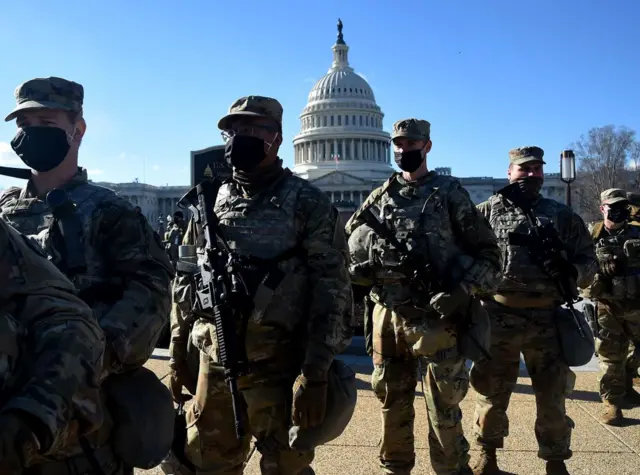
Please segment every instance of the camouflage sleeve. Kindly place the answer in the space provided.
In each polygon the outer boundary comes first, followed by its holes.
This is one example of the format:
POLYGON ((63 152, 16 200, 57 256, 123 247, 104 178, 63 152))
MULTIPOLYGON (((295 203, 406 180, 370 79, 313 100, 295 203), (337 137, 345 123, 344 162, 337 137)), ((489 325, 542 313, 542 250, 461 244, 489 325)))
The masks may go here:
POLYGON ((489 200, 487 200, 477 205, 476 207, 482 216, 489 221, 491 212, 491 204, 489 200))
POLYGON ((168 322, 171 305, 171 281, 174 275, 173 267, 157 235, 143 216, 138 215, 132 207, 125 203, 114 202, 102 207, 97 219, 97 224, 94 228, 98 235, 94 236, 97 249, 102 249, 111 274, 119 277, 125 283, 121 298, 106 311, 97 316, 107 338, 106 371, 116 372, 142 366, 152 354, 163 329, 168 322))
POLYGON ((11 398, 3 399, 2 412, 20 412, 41 443, 43 454, 51 453, 68 444, 68 439, 77 436, 80 428, 87 434, 99 428, 103 421, 103 416, 99 393, 99 379, 105 346, 104 336, 91 310, 86 303, 74 295, 72 285, 47 259, 26 244, 26 240, 20 243, 21 236, 6 225, 0 228, 0 300, 3 304, 0 315, 1 336, 0 362, 14 351, 17 359, 17 384, 11 391, 11 398), (14 238, 10 239, 8 232, 14 232, 14 238))
POLYGON ((172 305, 170 317, 170 329, 171 333, 169 351, 172 360, 170 364, 175 370, 176 362, 183 362, 187 360, 187 350, 189 334, 191 310, 193 305, 192 296, 192 280, 189 274, 178 273, 173 283, 172 290, 172 305))
POLYGON ((309 324, 308 329, 309 341, 302 371, 313 372, 322 372, 327 371, 335 355, 342 351, 350 343, 353 330, 353 296, 347 268, 348 264, 348 248, 343 224, 337 210, 322 191, 309 187, 303 187, 299 195, 298 212, 304 223, 302 238, 302 246, 307 255, 307 263, 310 269, 310 281, 309 324))
POLYGON ((490 293, 499 280, 502 264, 501 253, 496 236, 483 212, 474 205, 468 193, 458 182, 452 188, 448 197, 450 215, 458 241, 466 255, 470 256, 469 263, 465 265, 465 272, 462 281, 468 285, 474 293, 490 293))
POLYGON ((562 211, 558 219, 558 223, 561 227, 561 238, 568 247, 567 252, 567 259, 576 267, 578 274, 576 281, 579 288, 586 288, 591 284, 599 267, 592 237, 583 219, 570 208, 565 207, 562 211))
MULTIPOLYGON (((186 360, 186 356, 190 324, 190 314, 193 307, 192 294, 192 277, 185 273, 178 272, 172 284, 172 300, 170 318, 170 330, 171 334, 170 339, 169 353, 174 361, 186 360)), ((195 220, 191 217, 182 237, 181 245, 196 245, 196 225, 195 220)))

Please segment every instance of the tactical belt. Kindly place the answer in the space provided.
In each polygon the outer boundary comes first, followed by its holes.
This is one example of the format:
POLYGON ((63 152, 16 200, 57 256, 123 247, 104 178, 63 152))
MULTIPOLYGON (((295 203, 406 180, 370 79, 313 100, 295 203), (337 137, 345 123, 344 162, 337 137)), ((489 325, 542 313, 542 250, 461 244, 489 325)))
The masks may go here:
POLYGON ((498 293, 494 294, 492 297, 494 301, 502 305, 512 308, 553 308, 559 305, 558 301, 554 298, 528 293, 513 292, 504 294, 498 293))

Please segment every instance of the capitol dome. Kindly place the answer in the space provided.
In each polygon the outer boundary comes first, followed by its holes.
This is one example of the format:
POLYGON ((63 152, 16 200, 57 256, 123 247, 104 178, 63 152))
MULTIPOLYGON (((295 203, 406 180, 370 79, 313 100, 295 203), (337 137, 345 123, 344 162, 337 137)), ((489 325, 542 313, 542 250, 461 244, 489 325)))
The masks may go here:
POLYGON ((311 181, 332 196, 335 202, 343 201, 358 205, 371 190, 379 185, 393 173, 391 162, 390 135, 383 130, 383 112, 377 104, 373 91, 365 79, 356 73, 349 63, 348 56, 349 49, 342 34, 342 22, 338 21, 338 39, 333 46, 333 61, 327 73, 315 83, 308 96, 307 104, 300 115, 301 127, 300 133, 293 140, 295 156, 293 170, 295 174, 311 181))

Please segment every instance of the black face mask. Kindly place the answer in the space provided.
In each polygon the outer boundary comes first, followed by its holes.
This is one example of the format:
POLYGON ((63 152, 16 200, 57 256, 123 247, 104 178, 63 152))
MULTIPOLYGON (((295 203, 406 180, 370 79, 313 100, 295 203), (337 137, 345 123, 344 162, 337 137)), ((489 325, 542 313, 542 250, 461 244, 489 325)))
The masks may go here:
POLYGON ((607 219, 617 224, 622 223, 628 220, 630 216, 629 208, 625 206, 623 207, 618 206, 616 207, 612 207, 607 210, 607 219))
POLYGON ((228 140, 225 147, 225 158, 229 164, 239 170, 249 172, 256 168, 258 164, 264 160, 266 156, 264 149, 264 140, 256 137, 244 135, 235 135, 228 140))
POLYGON ((517 182, 524 196, 530 199, 537 197, 540 192, 543 184, 543 178, 539 177, 527 177, 517 180, 517 182))
POLYGON ((410 151, 398 152, 394 152, 394 157, 395 161, 399 168, 405 171, 410 173, 416 171, 420 166, 423 161, 421 154, 421 150, 412 150, 410 151))
POLYGON ((28 167, 39 172, 47 172, 57 167, 63 162, 69 151, 70 145, 67 139, 67 133, 62 129, 56 127, 38 126, 30 126, 22 129, 18 132, 11 142, 11 146, 14 151, 28 167))

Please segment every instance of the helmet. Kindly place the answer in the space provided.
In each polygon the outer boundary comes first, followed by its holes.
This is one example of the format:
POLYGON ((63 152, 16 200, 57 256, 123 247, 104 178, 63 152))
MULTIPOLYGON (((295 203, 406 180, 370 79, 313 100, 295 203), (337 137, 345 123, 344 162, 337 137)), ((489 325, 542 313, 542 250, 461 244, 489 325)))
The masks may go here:
POLYGON ((341 435, 350 421, 354 412, 357 399, 356 377, 352 369, 340 360, 335 358, 329 370, 328 381, 326 416, 322 423, 318 426, 302 430, 299 426, 294 426, 289 429, 289 445, 292 449, 300 451, 310 451, 317 447, 333 440, 341 435))

